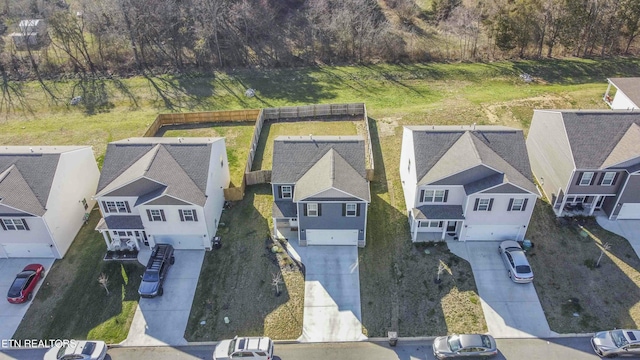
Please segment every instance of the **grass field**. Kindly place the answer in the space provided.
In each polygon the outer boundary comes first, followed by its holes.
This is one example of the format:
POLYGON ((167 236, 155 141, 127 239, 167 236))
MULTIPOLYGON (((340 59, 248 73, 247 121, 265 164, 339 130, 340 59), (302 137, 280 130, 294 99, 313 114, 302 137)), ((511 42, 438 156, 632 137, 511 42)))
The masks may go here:
POLYGON ((55 262, 22 322, 14 335, 15 339, 98 339, 111 343, 117 343, 126 339, 138 302, 139 296, 137 292, 144 268, 136 260, 130 263, 102 262, 105 251, 105 246, 103 236, 94 230, 101 214, 97 211, 92 211, 89 222, 82 227, 70 249, 63 259, 55 262), (108 276, 109 296, 97 280, 102 272, 108 276))
MULTIPOLYGON (((456 262, 445 250, 427 258, 410 244, 398 166, 402 126, 416 124, 500 124, 527 129, 534 108, 606 108, 602 98, 608 77, 640 74, 640 59, 584 60, 570 59, 495 63, 388 65, 287 69, 263 71, 243 70, 207 75, 109 80, 95 87, 106 104, 74 107, 48 101, 35 83, 23 83, 24 97, 33 112, 6 114, 0 121, 0 144, 11 145, 91 144, 100 163, 108 142, 132 136, 141 136, 157 114, 163 112, 253 108, 321 103, 365 102, 370 119, 376 174, 371 184, 372 202, 369 215, 367 247, 360 251, 362 311, 365 331, 371 336, 385 336, 390 327, 398 328, 400 336, 443 334, 467 329, 477 331, 485 329, 471 279, 463 283, 462 278, 472 276, 465 262, 457 260, 451 283, 444 283, 442 288, 420 283, 419 274, 433 272, 433 259, 441 257, 452 263, 456 262), (537 81, 526 85, 518 78, 522 71, 533 75, 537 81), (256 89, 257 97, 246 98, 243 91, 250 87, 256 89), (418 303, 422 312, 418 315, 406 308, 418 303)), ((239 331, 248 334, 265 334, 278 338, 296 338, 301 327, 303 286, 301 278, 285 276, 287 291, 279 298, 269 298, 271 272, 276 269, 263 250, 270 214, 270 196, 268 187, 248 188, 247 197, 229 213, 228 228, 222 230, 225 241, 222 251, 207 254, 187 333, 189 340, 211 340, 234 335, 239 331), (257 293, 265 303, 252 309, 257 293), (232 318, 229 326, 220 321, 225 316, 232 318)), ((109 272, 117 288, 125 280, 116 269, 106 268, 99 258, 104 250, 103 239, 89 226, 79 236, 67 257, 54 265, 62 274, 57 283, 43 287, 18 332, 21 337, 44 337, 61 334, 122 339, 125 335, 135 307, 133 297, 100 306, 103 315, 92 322, 73 315, 94 311, 98 306, 81 299, 68 300, 75 308, 60 302, 73 294, 60 285, 77 283, 84 287, 72 288, 76 294, 96 285, 99 271, 109 272)), ((555 331, 591 329, 595 323, 555 316, 552 307, 582 290, 545 280, 544 271, 553 267, 535 262, 556 260, 542 251, 547 246, 556 246, 549 236, 548 245, 534 234, 537 254, 532 262, 537 272, 540 296, 555 331), (557 317, 568 324, 555 323, 557 317)), ((230 157, 238 160, 231 170, 235 177, 242 172, 248 128, 243 126, 205 129, 168 129, 164 136, 229 135, 230 157)), ((294 131, 308 136, 309 128, 288 124, 286 131, 278 124, 263 133, 264 140, 281 133, 294 131)), ((50 83, 62 99, 71 99, 73 81, 50 83)), ((621 303, 630 320, 638 324, 640 319, 634 304, 616 299, 602 305, 621 303)), ((324 127, 327 133, 360 131, 357 127, 345 122, 337 128, 324 127)), ((547 214, 541 206, 530 227, 538 223, 543 234, 547 214)), ((260 168, 267 168, 272 156, 266 146, 261 150, 260 168)), ((125 287, 134 289, 137 276, 126 275, 131 280, 125 287)), ((91 290, 90 301, 99 302, 99 293, 91 290)), ((616 269, 610 275, 633 277, 616 269)), ((586 293, 580 296, 584 308, 588 301, 586 293)), ((592 245, 583 254, 598 250, 592 245)), ((593 283, 606 287, 601 278, 593 283)), ((138 270, 123 268, 128 275, 138 270)), ((629 269, 617 262, 617 269, 629 269)), ((597 226, 591 232, 599 235, 597 226)))

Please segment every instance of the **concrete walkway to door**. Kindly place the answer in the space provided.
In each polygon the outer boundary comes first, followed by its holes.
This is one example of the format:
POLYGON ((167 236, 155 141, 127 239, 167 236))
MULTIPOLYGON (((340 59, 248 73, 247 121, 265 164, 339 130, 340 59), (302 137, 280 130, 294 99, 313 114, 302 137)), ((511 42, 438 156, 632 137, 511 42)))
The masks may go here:
POLYGON ((471 265, 482 307, 489 332, 496 338, 530 338, 534 337, 547 338, 557 335, 550 329, 533 283, 525 284, 516 284, 509 279, 506 269, 498 252, 499 241, 469 241, 467 242, 446 242, 453 254, 468 260, 471 265))
POLYGON ((305 266, 305 292, 303 326, 303 333, 298 340, 302 342, 337 342, 366 340, 362 332, 359 275, 358 250, 357 246, 321 246, 299 247, 296 239, 289 239, 289 244, 293 249, 298 258, 305 266))
POLYGON ((627 239, 639 258, 640 258, 640 220, 610 220, 606 217, 602 216, 597 216, 596 220, 601 227, 627 239))

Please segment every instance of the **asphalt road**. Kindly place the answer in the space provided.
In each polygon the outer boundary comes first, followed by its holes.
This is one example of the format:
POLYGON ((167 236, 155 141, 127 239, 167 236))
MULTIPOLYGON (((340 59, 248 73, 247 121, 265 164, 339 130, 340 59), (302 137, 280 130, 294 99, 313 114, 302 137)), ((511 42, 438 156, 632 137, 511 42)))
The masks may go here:
MULTIPOLYGON (((391 347, 386 343, 373 343, 369 342, 347 343, 295 344, 275 344, 276 360, 295 360, 299 359, 308 360, 346 359, 353 360, 433 360, 430 341, 405 342, 400 341, 396 347, 391 347)), ((599 359, 593 352, 589 343, 589 338, 558 338, 554 339, 497 339, 500 354, 494 359, 501 360, 593 360, 599 359)), ((214 346, 189 346, 179 347, 111 348, 108 352, 107 359, 117 360, 128 359, 142 360, 211 359, 214 346)), ((12 359, 23 360, 42 359, 45 350, 40 349, 32 350, 13 350, 0 352, 0 360, 7 360, 12 359)))

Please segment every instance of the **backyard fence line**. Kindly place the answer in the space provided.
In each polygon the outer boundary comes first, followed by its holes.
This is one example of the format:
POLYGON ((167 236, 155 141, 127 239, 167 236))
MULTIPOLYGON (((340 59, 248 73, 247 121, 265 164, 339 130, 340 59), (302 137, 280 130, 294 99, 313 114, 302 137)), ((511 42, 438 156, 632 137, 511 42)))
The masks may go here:
POLYGON ((270 170, 259 170, 245 173, 245 179, 246 185, 253 185, 266 183, 270 183, 271 179, 272 171, 270 170))

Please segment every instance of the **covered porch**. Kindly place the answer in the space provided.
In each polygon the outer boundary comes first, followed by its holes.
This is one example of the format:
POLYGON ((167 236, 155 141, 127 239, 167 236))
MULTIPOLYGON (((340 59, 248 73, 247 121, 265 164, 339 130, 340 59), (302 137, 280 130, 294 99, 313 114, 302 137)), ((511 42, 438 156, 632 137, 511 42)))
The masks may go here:
POLYGON ((273 227, 274 225, 273 233, 276 238, 281 238, 290 239, 294 233, 296 238, 298 238, 298 227, 297 208, 296 204, 290 201, 275 201, 272 207, 273 227))
POLYGON ((595 213, 601 211, 601 208, 607 196, 601 195, 568 195, 565 197, 558 200, 554 206, 554 211, 558 217, 569 216, 567 217, 580 216, 594 216, 595 213))
POLYGON ((134 258, 141 249, 149 247, 147 235, 139 216, 121 216, 114 215, 100 219, 95 229, 102 234, 107 248, 107 255, 105 259, 109 257, 119 257, 128 258, 130 253, 134 258))
POLYGON ((425 205, 411 210, 409 214, 412 242, 437 241, 458 240, 460 232, 464 224, 464 218, 461 205, 425 205))

